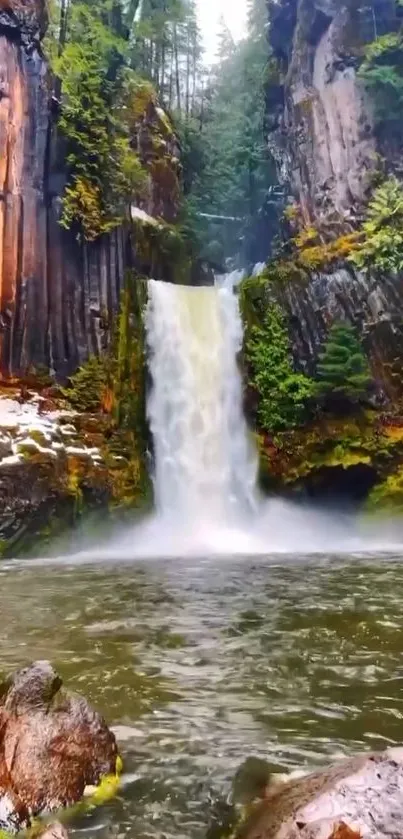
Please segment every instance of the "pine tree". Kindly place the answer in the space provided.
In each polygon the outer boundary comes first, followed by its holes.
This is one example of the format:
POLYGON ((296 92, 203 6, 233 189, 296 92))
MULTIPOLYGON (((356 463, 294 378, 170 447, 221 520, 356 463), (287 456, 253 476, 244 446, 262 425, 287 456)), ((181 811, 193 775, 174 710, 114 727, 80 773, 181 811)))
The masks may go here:
POLYGON ((220 63, 226 61, 233 56, 235 49, 235 44, 234 39, 223 15, 222 14, 219 21, 218 42, 217 57, 220 63))
POLYGON ((318 395, 324 397, 332 403, 349 401, 355 403, 364 397, 368 390, 371 380, 370 369, 354 327, 346 322, 335 322, 331 328, 317 367, 317 378, 316 391, 318 395))
POLYGON ((199 146, 199 136, 202 142, 203 158, 196 176, 185 180, 192 183, 188 192, 188 202, 200 237, 204 244, 203 254, 208 254, 210 242, 219 239, 224 243, 224 256, 232 256, 239 251, 241 240, 245 260, 254 259, 255 242, 259 241, 263 219, 260 209, 264 206, 269 187, 276 181, 275 166, 268 150, 264 127, 266 105, 265 88, 267 77, 268 47, 266 36, 267 9, 264 0, 248 0, 248 29, 246 38, 236 45, 225 21, 221 18, 218 42, 218 61, 211 69, 201 102, 200 117, 194 127, 198 135, 193 146, 199 146), (236 221, 211 223, 207 225, 199 213, 208 213, 230 218, 236 221))

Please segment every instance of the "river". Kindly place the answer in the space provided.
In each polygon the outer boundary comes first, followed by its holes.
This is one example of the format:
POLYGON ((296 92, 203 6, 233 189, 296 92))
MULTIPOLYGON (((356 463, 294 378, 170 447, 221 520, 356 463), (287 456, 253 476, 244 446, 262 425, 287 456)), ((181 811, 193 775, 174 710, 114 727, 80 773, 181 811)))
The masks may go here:
POLYGON ((115 728, 124 761, 123 787, 118 798, 73 824, 76 831, 91 837, 121 836, 196 839, 204 837, 218 803, 227 801, 236 769, 251 755, 267 759, 275 772, 311 767, 362 748, 380 747, 401 741, 403 705, 403 566, 400 556, 295 556, 167 559, 128 562, 12 561, 1 565, 2 632, 0 639, 0 657, 5 671, 38 658, 50 658, 70 688, 83 692, 115 728))

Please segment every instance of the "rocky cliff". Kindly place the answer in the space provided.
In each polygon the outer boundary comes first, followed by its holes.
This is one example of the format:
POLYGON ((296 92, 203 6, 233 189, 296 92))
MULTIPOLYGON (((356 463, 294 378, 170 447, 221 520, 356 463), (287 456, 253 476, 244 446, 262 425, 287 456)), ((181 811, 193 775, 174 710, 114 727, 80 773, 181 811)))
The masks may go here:
POLYGON ((270 113, 270 144, 282 164, 281 170, 302 210, 304 222, 325 221, 339 224, 354 219, 368 195, 372 175, 377 165, 377 149, 371 100, 357 74, 362 46, 387 32, 393 31, 399 25, 395 0, 374 0, 364 4, 354 0, 339 3, 335 0, 282 0, 270 6, 270 42, 279 68, 280 106, 275 113, 270 113))
MULTIPOLYGON (((60 226, 61 200, 65 179, 55 128, 57 104, 52 96, 52 80, 41 44, 47 21, 44 0, 0 0, 0 376, 23 376, 28 370, 46 367, 60 376, 66 375, 90 354, 98 352, 108 342, 113 315, 117 311, 126 268, 132 266, 136 257, 131 224, 120 227, 91 244, 85 242, 60 226)), ((154 100, 148 99, 138 119, 138 146, 149 173, 149 194, 142 207, 150 214, 174 221, 177 206, 178 176, 177 144, 164 114, 154 100), (164 155, 162 160, 149 138, 159 133, 163 139, 164 155)))
MULTIPOLYGON (((394 0, 371 0, 363 4, 355 0, 281 0, 269 4, 270 20, 269 35, 275 70, 268 86, 268 130, 269 146, 277 161, 279 177, 287 193, 292 198, 296 230, 319 230, 318 242, 325 242, 350 233, 359 226, 383 154, 389 167, 393 167, 392 152, 383 146, 375 128, 373 102, 358 73, 365 45, 388 33, 397 31, 402 10, 394 0)), ((296 358, 311 371, 329 327, 334 320, 346 318, 359 327, 379 387, 392 399, 401 394, 401 377, 396 377, 396 371, 401 369, 403 354, 402 314, 403 310, 403 282, 401 274, 375 271, 357 271, 341 257, 311 270, 303 282, 282 282, 279 296, 288 313, 296 358)))

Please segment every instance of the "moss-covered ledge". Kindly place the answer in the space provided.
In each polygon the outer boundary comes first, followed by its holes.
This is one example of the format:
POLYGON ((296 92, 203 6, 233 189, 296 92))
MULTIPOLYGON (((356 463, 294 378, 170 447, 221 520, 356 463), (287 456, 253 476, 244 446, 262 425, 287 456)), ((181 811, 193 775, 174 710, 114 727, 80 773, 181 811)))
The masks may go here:
POLYGON ((307 426, 271 436, 263 434, 257 435, 260 457, 260 480, 263 487, 269 491, 304 494, 319 500, 329 496, 344 496, 351 502, 366 502, 370 510, 390 507, 393 502, 394 510, 403 509, 403 476, 401 464, 403 460, 403 417, 381 414, 367 409, 349 417, 335 417, 323 415, 307 426))

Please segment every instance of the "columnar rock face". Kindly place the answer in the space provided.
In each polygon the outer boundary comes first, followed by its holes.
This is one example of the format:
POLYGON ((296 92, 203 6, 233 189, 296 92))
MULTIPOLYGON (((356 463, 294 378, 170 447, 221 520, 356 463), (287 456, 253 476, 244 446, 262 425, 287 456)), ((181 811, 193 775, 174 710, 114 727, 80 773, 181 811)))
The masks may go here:
POLYGON ((10 369, 16 356, 22 360, 31 352, 40 360, 45 361, 46 321, 48 308, 46 208, 44 194, 44 181, 48 128, 48 79, 47 68, 38 50, 44 15, 42 4, 32 8, 27 19, 21 14, 21 4, 2 2, 0 16, 0 353, 2 369, 10 369))
MULTIPOLYGON (((41 49, 41 40, 46 28, 45 0, 0 0, 0 377, 21 376, 29 370, 45 366, 60 376, 68 374, 92 353, 99 353, 108 341, 113 316, 117 309, 124 280, 125 269, 131 265, 132 255, 131 231, 127 225, 119 228, 91 243, 79 241, 59 224, 65 175, 55 164, 55 136, 50 72, 41 49)), ((159 128, 162 135, 168 134, 165 114, 150 101, 140 125, 138 140, 139 151, 148 164, 150 189, 145 205, 146 212, 174 221, 177 207, 177 149, 173 133, 164 139, 165 159, 159 162, 150 142, 150 134, 159 128)))
MULTIPOLYGON (((268 136, 270 148, 277 160, 279 175, 298 207, 298 214, 303 226, 312 226, 330 236, 351 232, 359 223, 369 197, 380 152, 393 164, 390 150, 380 148, 374 125, 372 103, 357 73, 365 44, 386 33, 395 31, 399 25, 396 0, 371 0, 365 3, 353 0, 280 0, 270 4, 270 41, 279 70, 277 84, 270 84, 268 91, 268 136)), ((401 276, 383 276, 357 272, 351 267, 340 267, 313 273, 308 284, 289 283, 280 290, 280 300, 289 314, 296 359, 309 368, 313 367, 332 321, 345 318, 357 325, 371 361, 375 379, 390 398, 400 395, 402 386, 400 373, 403 356, 403 282, 401 276)))
POLYGON ((369 358, 375 382, 379 390, 392 399, 400 397, 402 393, 403 330, 402 325, 403 299, 403 278, 395 276, 378 277, 346 268, 338 268, 328 273, 320 272, 312 275, 310 282, 304 286, 289 284, 282 287, 279 293, 280 302, 290 314, 290 322, 295 357, 306 365, 309 372, 313 372, 316 360, 325 340, 330 327, 334 321, 347 320, 354 324, 361 335, 363 346, 369 358))
POLYGON ((392 31, 397 25, 394 0, 361 4, 354 0, 280 0, 279 4, 271 4, 271 45, 278 60, 283 78, 283 105, 280 109, 279 120, 272 122, 270 142, 274 144, 284 163, 283 170, 302 209, 305 222, 342 217, 339 221, 351 219, 365 200, 372 175, 377 164, 377 146, 374 134, 372 106, 357 72, 361 46, 386 31, 392 31))

